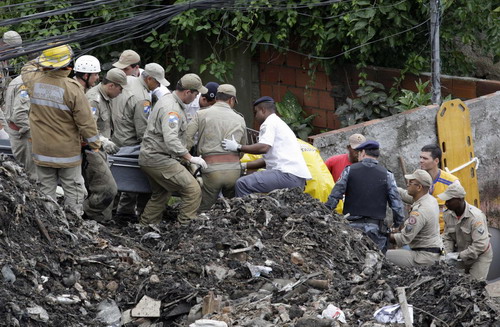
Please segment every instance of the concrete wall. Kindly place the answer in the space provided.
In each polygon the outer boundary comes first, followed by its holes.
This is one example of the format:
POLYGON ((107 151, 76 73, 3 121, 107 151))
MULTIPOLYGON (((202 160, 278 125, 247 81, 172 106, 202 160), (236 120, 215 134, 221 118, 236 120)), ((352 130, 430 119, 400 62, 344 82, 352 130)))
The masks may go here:
MULTIPOLYGON (((407 171, 411 172, 418 167, 418 160, 420 149, 424 145, 437 142, 436 123, 437 106, 428 106, 415 109, 396 115, 379 120, 375 120, 313 136, 310 138, 314 146, 321 150, 321 156, 325 159, 333 155, 345 152, 348 137, 354 133, 361 133, 369 139, 375 139, 381 143, 381 154, 380 161, 395 174, 397 185, 403 185, 404 179, 398 158, 400 156, 405 160, 407 171)), ((481 208, 490 220, 490 224, 496 227, 500 226, 500 180, 499 176, 500 164, 500 90, 498 92, 464 102, 469 108, 474 141, 475 155, 480 159, 481 163, 477 171, 481 204, 481 208)))

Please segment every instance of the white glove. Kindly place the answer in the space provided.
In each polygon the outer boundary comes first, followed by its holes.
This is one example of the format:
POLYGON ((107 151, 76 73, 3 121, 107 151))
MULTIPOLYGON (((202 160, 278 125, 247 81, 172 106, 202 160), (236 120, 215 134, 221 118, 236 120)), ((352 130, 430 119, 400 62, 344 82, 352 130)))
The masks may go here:
POLYGON ((454 263, 460 260, 459 257, 459 252, 450 252, 452 253, 447 253, 444 258, 445 262, 450 263, 454 263))
POLYGON ((194 164, 196 164, 200 166, 205 169, 208 167, 205 161, 205 160, 200 157, 194 157, 193 155, 189 161, 194 164))
POLYGON ((234 135, 232 135, 232 140, 230 139, 224 139, 222 142, 222 147, 225 149, 223 150, 229 151, 236 152, 240 150, 242 146, 235 140, 234 135))
POLYGON ((112 155, 118 152, 120 149, 116 144, 107 138, 103 137, 100 137, 100 140, 102 143, 103 150, 108 154, 110 154, 112 155))

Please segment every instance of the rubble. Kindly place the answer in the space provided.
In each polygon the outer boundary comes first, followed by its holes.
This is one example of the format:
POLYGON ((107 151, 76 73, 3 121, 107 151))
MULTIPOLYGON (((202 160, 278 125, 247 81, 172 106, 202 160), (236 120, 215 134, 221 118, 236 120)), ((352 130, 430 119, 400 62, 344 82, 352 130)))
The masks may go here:
POLYGON ((343 218, 327 210, 323 204, 298 190, 280 190, 264 195, 252 195, 241 198, 219 200, 211 210, 186 227, 177 224, 171 210, 165 214, 166 221, 158 226, 120 225, 102 225, 93 221, 81 220, 41 194, 15 163, 0 158, 0 265, 2 269, 0 319, 7 326, 54 326, 62 324, 70 326, 197 326, 201 324, 236 326, 341 326, 340 321, 318 318, 331 303, 342 311, 348 326, 387 326, 375 322, 374 313, 384 306, 398 304, 396 288, 404 286, 408 305, 412 305, 414 326, 500 326, 500 301, 487 295, 484 283, 475 281, 444 264, 421 269, 401 268, 388 263, 373 243, 360 232, 349 227, 343 218), (156 306, 143 305, 144 298, 156 306))

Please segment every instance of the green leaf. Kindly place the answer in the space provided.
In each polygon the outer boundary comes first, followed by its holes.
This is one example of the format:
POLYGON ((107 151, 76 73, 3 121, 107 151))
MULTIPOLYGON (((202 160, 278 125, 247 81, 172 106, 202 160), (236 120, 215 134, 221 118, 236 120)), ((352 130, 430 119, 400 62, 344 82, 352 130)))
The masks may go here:
POLYGON ((147 37, 144 41, 144 42, 149 43, 153 41, 154 39, 154 37, 152 36, 147 37))

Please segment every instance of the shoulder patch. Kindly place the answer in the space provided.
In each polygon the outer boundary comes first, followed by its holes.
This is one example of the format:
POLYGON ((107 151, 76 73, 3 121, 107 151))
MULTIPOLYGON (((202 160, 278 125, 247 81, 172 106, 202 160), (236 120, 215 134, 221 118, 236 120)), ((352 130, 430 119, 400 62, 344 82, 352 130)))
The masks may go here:
POLYGON ((21 89, 19 95, 21 98, 25 99, 29 98, 29 95, 27 90, 25 89, 21 89))
POLYGON ((28 89, 26 85, 22 84, 20 87, 20 90, 27 90, 28 89))
POLYGON ((482 221, 478 221, 474 223, 473 227, 478 227, 484 224, 483 223, 482 221))
POLYGON ((179 114, 176 112, 169 112, 168 115, 168 123, 170 128, 176 128, 179 121, 179 114))
POLYGON ((410 216, 418 216, 421 214, 417 211, 411 211, 410 214, 410 216))
POLYGON ((147 100, 146 99, 143 103, 144 111, 144 113, 149 115, 149 114, 151 110, 151 102, 147 100))
POLYGON ((95 107, 91 107, 92 114, 95 115, 97 111, 97 108, 95 107))
POLYGON ((412 217, 411 215, 408 219, 408 224, 411 225, 415 225, 417 221, 417 218, 416 217, 412 215, 412 217))
POLYGON ((174 111, 170 112, 168 114, 169 118, 171 116, 176 116, 178 120, 180 118, 179 113, 178 113, 174 111))

